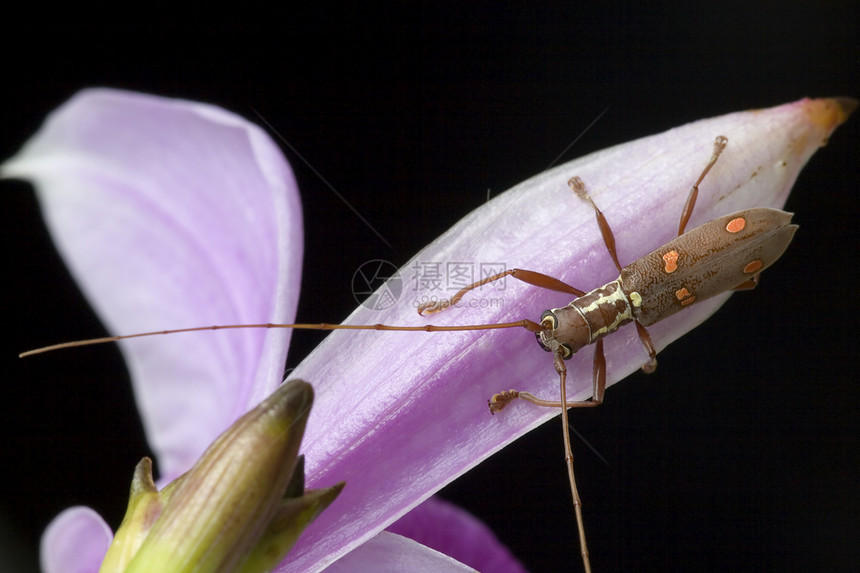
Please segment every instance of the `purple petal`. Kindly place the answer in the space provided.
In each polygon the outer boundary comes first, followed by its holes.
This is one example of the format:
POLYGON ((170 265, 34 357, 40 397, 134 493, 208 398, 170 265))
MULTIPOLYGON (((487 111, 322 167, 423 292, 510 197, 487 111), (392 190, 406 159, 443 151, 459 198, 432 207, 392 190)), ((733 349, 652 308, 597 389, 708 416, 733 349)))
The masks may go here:
MULTIPOLYGON (((553 169, 519 185, 466 217, 404 267, 403 294, 394 306, 380 312, 360 307, 347 322, 421 325, 490 323, 540 317, 542 310, 567 304, 571 297, 508 281, 501 292, 490 286, 470 295, 471 301, 501 300, 499 306, 471 308, 466 304, 426 319, 417 316, 414 303, 427 293, 414 288, 411 270, 416 264, 441 262, 495 263, 540 270, 588 291, 618 276, 607 255, 591 209, 572 194, 566 183, 573 174, 581 177, 614 228, 621 263, 627 264, 673 238, 687 193, 710 156, 716 135, 729 137, 728 147, 701 187, 699 201, 688 228, 724 214, 755 206, 782 206, 801 167, 844 117, 834 100, 802 101, 775 108, 734 114, 698 122, 597 153, 553 169)), ((339 498, 306 532, 291 553, 286 571, 314 571, 364 542, 447 483, 532 428, 559 414, 557 410, 516 403, 495 417, 488 414, 486 400, 498 391, 514 388, 557 400, 558 383, 550 355, 539 349, 532 334, 519 330, 443 333, 334 332, 293 373, 315 385, 316 400, 304 441, 309 487, 325 486, 343 480, 348 484, 339 498)), ((631 325, 605 340, 609 383, 615 383, 647 361, 647 357, 631 325)), ((664 347, 710 315, 729 295, 723 295, 693 306, 650 329, 658 349, 664 347)), ((591 394, 592 352, 587 349, 569 361, 568 398, 585 399, 591 394)))
POLYGON ((452 558, 428 548, 408 538, 387 532, 382 532, 325 570, 330 573, 400 573, 404 572, 417 573, 453 573, 474 572, 474 569, 456 561, 452 558))
MULTIPOLYGON (((300 204, 292 172, 278 149, 261 129, 237 116, 212 106, 107 89, 82 91, 54 113, 18 155, 3 166, 3 175, 34 180, 51 235, 79 284, 111 332, 127 333, 176 327, 257 322, 292 322, 300 284, 302 237, 300 204)), ((123 345, 144 423, 165 483, 189 468, 212 441, 237 418, 271 392, 281 380, 290 331, 245 330, 202 336, 195 334, 142 340, 123 345)))
POLYGON ((526 571, 522 565, 498 539, 492 531, 480 520, 455 505, 435 497, 431 497, 390 526, 387 531, 407 537, 451 557, 484 573, 498 572, 513 573, 522 573, 526 571))
POLYGON ((113 537, 111 530, 98 514, 90 508, 78 506, 66 509, 53 520, 42 536, 40 552, 40 560, 43 573, 97 573, 113 537))

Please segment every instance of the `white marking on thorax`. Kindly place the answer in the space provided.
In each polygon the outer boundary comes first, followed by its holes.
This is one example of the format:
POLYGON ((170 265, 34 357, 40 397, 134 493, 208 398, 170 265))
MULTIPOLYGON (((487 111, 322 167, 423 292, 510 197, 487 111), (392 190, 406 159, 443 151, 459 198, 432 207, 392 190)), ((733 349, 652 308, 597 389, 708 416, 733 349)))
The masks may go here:
MULTIPOLYGON (((591 324, 588 319, 588 315, 597 310, 602 305, 606 304, 613 308, 617 302, 621 301, 624 306, 624 311, 617 313, 612 323, 595 331, 591 332, 590 342, 596 341, 599 336, 613 332, 619 328, 624 321, 633 319, 630 299, 623 290, 619 279, 600 288, 602 289, 609 285, 616 283, 617 287, 613 293, 600 297, 586 307, 581 309, 583 315, 591 331, 591 324)), ((638 297, 641 305, 641 296, 635 293, 638 297)), ((639 306, 633 301, 634 306, 639 306)))

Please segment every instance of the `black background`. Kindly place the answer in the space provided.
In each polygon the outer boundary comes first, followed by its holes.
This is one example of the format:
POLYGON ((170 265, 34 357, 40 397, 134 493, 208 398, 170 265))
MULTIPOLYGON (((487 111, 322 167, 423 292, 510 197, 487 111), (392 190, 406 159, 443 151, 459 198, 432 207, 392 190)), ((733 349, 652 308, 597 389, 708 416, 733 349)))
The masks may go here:
MULTIPOLYGON (((185 14, 148 5, 134 5, 137 13, 55 14, 5 22, 0 157, 12 155, 50 111, 82 87, 104 85, 212 102, 254 119, 254 107, 397 249, 384 246, 295 155, 288 152, 303 196, 307 243, 299 321, 341 321, 355 304, 350 291, 351 274, 365 260, 381 258, 400 264, 484 200, 541 171, 608 106, 608 113, 568 152, 566 159, 701 118, 813 96, 858 95, 858 6, 853 2, 767 3, 742 8, 734 3, 664 3, 657 8, 609 2, 593 8, 544 8, 525 3, 494 4, 492 8, 382 7, 259 10, 235 5, 232 12, 185 14)), ((715 317, 664 351, 656 375, 635 375, 609 391, 604 407, 574 414, 573 423, 611 464, 606 466, 577 441, 577 467, 594 570, 851 570, 858 558, 858 394, 855 362, 858 118, 853 119, 810 161, 787 204, 801 228, 783 261, 767 273, 759 290, 735 296, 715 317)), ((124 510, 132 467, 147 451, 119 353, 109 346, 18 361, 16 352, 58 340, 93 337, 103 333, 46 238, 32 193, 22 183, 2 182, 3 315, 7 341, 2 345, 2 474, 0 571, 35 571, 39 533, 54 515, 71 504, 90 504, 116 528, 124 510)), ((532 571, 577 570, 580 566, 556 420, 509 447, 442 492, 483 517, 532 571)), ((296 334, 288 362, 294 366, 320 337, 296 334)))

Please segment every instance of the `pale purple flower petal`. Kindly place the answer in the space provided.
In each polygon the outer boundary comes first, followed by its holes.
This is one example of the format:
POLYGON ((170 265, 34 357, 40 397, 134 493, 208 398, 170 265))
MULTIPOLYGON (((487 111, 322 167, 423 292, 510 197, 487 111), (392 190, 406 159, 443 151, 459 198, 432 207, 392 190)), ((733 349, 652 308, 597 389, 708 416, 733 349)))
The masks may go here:
MULTIPOLYGON (((64 229, 56 238, 88 295, 101 306, 110 329, 124 332, 224 322, 287 321, 295 294, 283 285, 297 283, 297 262, 287 247, 300 226, 284 213, 297 207, 288 170, 274 147, 257 129, 220 110, 185 102, 192 118, 161 109, 165 100, 125 94, 112 104, 117 92, 87 92, 56 113, 45 132, 4 168, 4 174, 25 176, 53 189, 43 199, 50 226, 64 229), (119 108, 109 120, 126 135, 103 145, 104 115, 63 128, 64 115, 89 98, 107 98, 97 108, 119 108), (265 210, 247 206, 243 190, 260 184, 288 192, 288 199, 269 198, 266 206, 286 228, 260 221, 265 210), (76 200, 88 203, 93 214, 79 222, 66 212, 76 200), (76 157, 56 152, 56 140, 95 150, 76 157), (95 198, 82 194, 70 180, 85 180, 99 191, 95 198), (213 121, 192 147, 175 144, 213 121), (137 149, 141 129, 158 142, 137 149), (146 302, 166 304, 170 311, 141 310, 146 302), (180 274, 163 273, 174 262, 189 267, 180 274), (124 108, 126 97, 143 107, 131 115, 124 108), (158 188, 173 189, 178 198, 151 195, 158 188), (232 192, 200 197, 222 184, 232 192), (223 163, 210 174, 212 153, 223 163), (136 203, 114 195, 121 187, 136 203), (243 169, 246 163, 259 164, 256 174, 243 169), (164 123, 179 129, 183 138, 164 128, 164 123), (154 288, 144 281, 155 278, 162 283, 154 288), (113 275, 138 272, 128 280, 113 275), (220 233, 207 222, 218 220, 220 233)), ((458 475, 558 412, 517 403, 493 418, 487 413, 486 400, 501 389, 516 388, 554 399, 559 391, 549 355, 539 350, 531 334, 520 330, 447 333, 335 332, 294 373, 314 384, 317 397, 304 441, 309 487, 348 482, 343 494, 306 532, 280 571, 318 571, 362 544, 390 539, 377 533, 458 475)), ((686 193, 707 160, 717 134, 729 137, 729 147, 706 181, 689 227, 748 206, 781 206, 801 167, 839 122, 836 101, 803 101, 768 110, 741 113, 703 121, 588 156, 537 176, 475 211, 405 266, 429 262, 499 263, 539 270, 588 290, 618 276, 604 249, 591 209, 573 196, 565 183, 573 175, 581 176, 614 228, 621 260, 626 264, 672 238, 686 193)), ((154 388, 139 395, 157 450, 177 471, 225 426, 277 383, 287 333, 273 331, 234 339, 212 334, 130 341, 132 372, 154 388), (159 367, 143 370, 143 357, 151 353, 159 367), (165 389, 178 397, 172 408, 162 400, 165 389), (198 432, 193 426, 209 418, 219 419, 198 432), (179 380, 189 386, 176 393, 179 380)), ((489 323, 539 317, 542 310, 567 303, 570 297, 507 281, 504 291, 492 287, 472 294, 463 306, 426 320, 414 312, 421 296, 441 294, 412 286, 413 276, 406 274, 404 296, 387 311, 357 310, 349 322, 423 325, 489 323), (481 308, 489 298, 499 298, 502 304, 481 308)), ((609 382, 616 382, 645 362, 646 354, 629 326, 606 341, 609 382)), ((727 296, 697 305, 650 329, 659 349, 705 319, 727 296)), ((585 350, 569 362, 568 398, 587 398, 591 385, 591 351, 585 350)))
POLYGON ((113 536, 110 528, 98 514, 90 508, 78 506, 66 509, 53 520, 43 535, 41 542, 41 568, 44 573, 97 573, 113 536))
MULTIPOLYGON (((35 183, 45 218, 55 242, 79 284, 111 332, 122 333, 211 324, 293 321, 299 291, 302 243, 301 210, 293 174, 277 147, 257 126, 214 106, 106 89, 84 90, 53 113, 20 153, 1 168, 3 176, 27 178, 35 183)), ((165 340, 149 339, 121 345, 130 369, 145 429, 158 460, 162 485, 188 469, 212 441, 237 418, 271 392, 281 380, 290 330, 245 330, 206 335, 177 335, 165 340)))
POLYGON ((400 573, 404 572, 417 573, 456 573, 475 572, 473 568, 460 563, 450 557, 426 547, 408 538, 388 532, 382 532, 325 570, 331 573, 400 573))
POLYGON ((424 545, 451 557, 484 573, 523 573, 527 570, 523 566, 498 539, 488 526, 472 515, 455 505, 435 497, 431 497, 390 526, 387 531, 410 538, 424 545))
MULTIPOLYGON (((728 148, 701 187, 699 201, 688 228, 725 214, 755 206, 781 207, 802 166, 845 116, 835 100, 805 100, 771 109, 737 113, 698 122, 599 152, 553 169, 519 185, 467 216, 403 267, 404 294, 393 307, 379 312, 360 307, 347 322, 421 325, 491 323, 538 317, 544 309, 565 305, 571 297, 508 281, 503 292, 488 287, 469 296, 475 302, 500 297, 502 305, 486 308, 469 308, 469 302, 427 319, 417 316, 414 303, 423 295, 440 293, 414 291, 411 267, 426 262, 496 263, 539 270, 587 291, 617 277, 589 207, 575 197, 566 184, 571 175, 581 176, 614 229, 621 263, 627 264, 673 238, 687 193, 711 155, 714 140, 719 134, 729 138, 728 148)), ((280 571, 313 571, 321 569, 370 538, 447 483, 532 428, 559 414, 557 410, 516 403, 497 416, 490 416, 485 402, 495 393, 512 387, 557 400, 558 384, 550 356, 539 349, 532 334, 519 330, 446 333, 334 332, 293 373, 314 385, 317 397, 304 442, 309 486, 348 482, 339 499, 305 533, 280 571)), ((605 340, 609 384, 619 381, 648 360, 631 325, 605 340)), ((709 316, 729 295, 695 305, 650 329, 657 347, 662 348, 709 316)), ((584 399, 591 394, 592 352, 587 348, 569 361, 568 398, 584 399)))

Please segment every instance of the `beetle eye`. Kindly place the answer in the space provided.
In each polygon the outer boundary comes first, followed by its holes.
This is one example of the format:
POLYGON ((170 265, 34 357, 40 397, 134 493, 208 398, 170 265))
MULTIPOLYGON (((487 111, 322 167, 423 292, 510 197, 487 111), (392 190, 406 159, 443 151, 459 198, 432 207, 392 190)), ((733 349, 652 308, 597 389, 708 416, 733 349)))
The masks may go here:
POLYGON ((558 326, 558 320, 555 314, 550 310, 546 310, 548 311, 544 311, 541 317, 541 325, 549 329, 556 329, 558 326))
POLYGON ((559 345, 563 349, 562 359, 566 360, 573 356, 574 353, 572 349, 568 344, 564 343, 563 343, 559 345))

